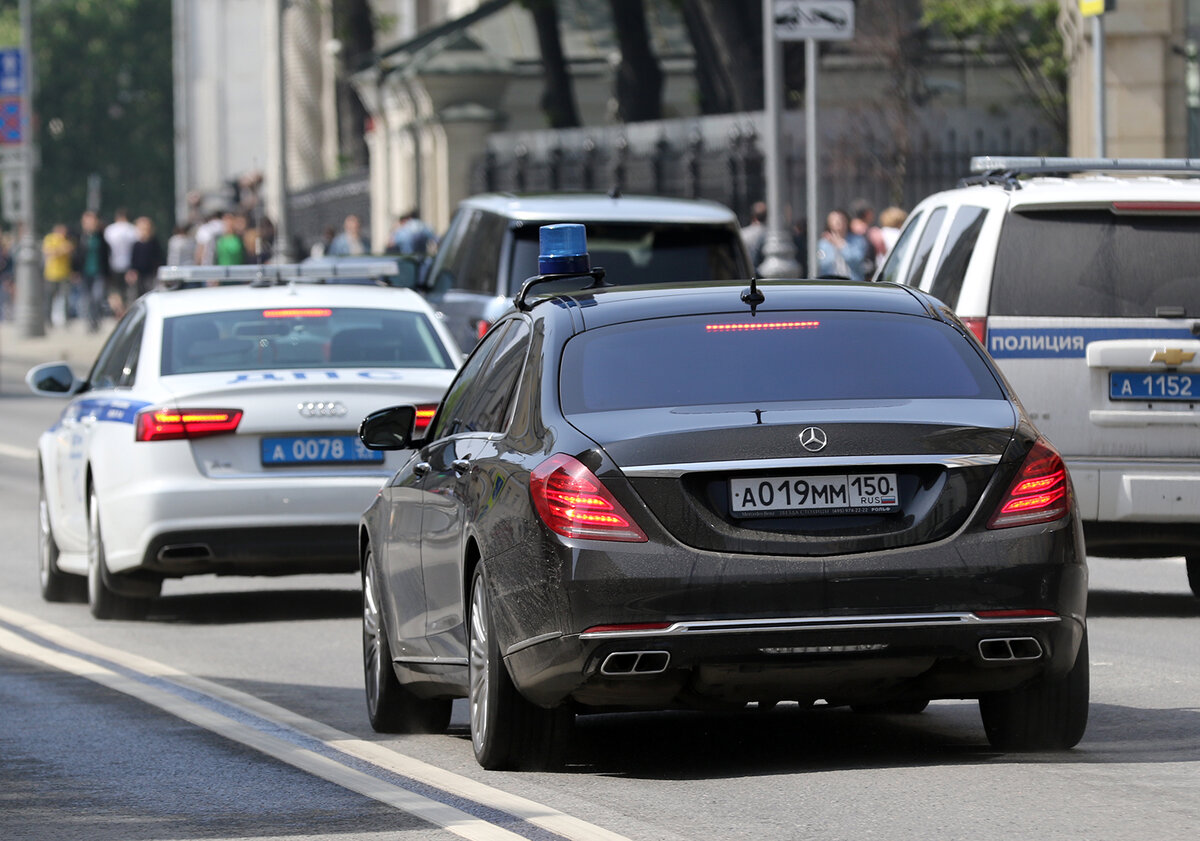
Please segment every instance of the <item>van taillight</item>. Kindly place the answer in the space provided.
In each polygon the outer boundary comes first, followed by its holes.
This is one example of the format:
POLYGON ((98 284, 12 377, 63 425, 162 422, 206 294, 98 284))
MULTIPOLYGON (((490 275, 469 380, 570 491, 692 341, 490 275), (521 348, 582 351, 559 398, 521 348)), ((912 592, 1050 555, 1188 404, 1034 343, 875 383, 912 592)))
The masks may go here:
POLYGON ((479 319, 476 324, 477 339, 482 339, 491 327, 492 322, 484 319, 479 319))
POLYGON ((986 349, 987 317, 962 317, 961 320, 964 324, 986 349))
POLYGON ((537 466, 530 474, 530 491, 536 510, 549 528, 559 534, 567 537, 632 542, 645 542, 647 537, 613 495, 588 468, 576 459, 564 454, 556 454, 537 466))
POLYGON ((1039 438, 1029 452, 1000 504, 987 525, 988 529, 995 529, 1049 522, 1065 517, 1072 506, 1069 480, 1064 463, 1055 449, 1044 438, 1039 438))
POLYGON ((135 429, 135 441, 153 441, 197 438, 235 432, 244 413, 239 409, 171 409, 159 407, 144 410, 136 416, 135 429))

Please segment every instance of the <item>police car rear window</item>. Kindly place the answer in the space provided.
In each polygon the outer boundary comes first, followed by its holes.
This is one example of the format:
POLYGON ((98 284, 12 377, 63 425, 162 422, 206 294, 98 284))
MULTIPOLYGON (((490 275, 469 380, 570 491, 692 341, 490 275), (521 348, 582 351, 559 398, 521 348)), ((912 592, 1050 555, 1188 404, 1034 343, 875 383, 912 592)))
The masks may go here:
POLYGON ((352 308, 286 307, 203 313, 164 319, 161 375, 227 371, 332 368, 453 368, 455 364, 424 313, 352 308))
MULTIPOLYGON (((606 281, 617 286, 743 278, 749 274, 740 257, 743 248, 739 233, 726 226, 669 224, 614 224, 586 223, 590 265, 606 269, 606 281)), ((515 295, 526 279, 537 274, 539 246, 537 225, 526 225, 516 231, 512 259, 510 295, 515 295)))
POLYGON ((560 380, 561 403, 565 414, 632 409, 732 404, 760 407, 768 403, 865 399, 898 400, 933 398, 1003 399, 1003 391, 971 342, 944 323, 918 316, 820 311, 797 313, 693 316, 641 321, 586 331, 566 343, 560 380))
POLYGON ((1188 316, 1200 316, 1200 215, 1115 214, 1106 209, 1049 210, 1012 212, 1004 222, 997 250, 989 310, 991 315, 1109 317, 1155 317, 1157 307, 1182 308, 1188 316))

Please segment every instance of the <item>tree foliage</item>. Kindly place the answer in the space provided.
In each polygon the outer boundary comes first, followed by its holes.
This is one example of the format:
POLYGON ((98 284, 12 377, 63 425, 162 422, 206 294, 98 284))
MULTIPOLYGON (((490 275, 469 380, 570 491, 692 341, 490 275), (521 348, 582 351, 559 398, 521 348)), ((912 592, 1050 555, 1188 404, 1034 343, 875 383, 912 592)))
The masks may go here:
MULTIPOLYGON (((39 0, 33 6, 33 46, 36 81, 34 109, 35 136, 40 149, 40 167, 36 175, 37 229, 44 230, 55 222, 76 223, 87 201, 87 179, 92 173, 101 176, 102 213, 109 216, 117 206, 127 207, 132 215, 150 215, 162 228, 174 221, 174 129, 171 4, 160 0, 39 0)), ((16 18, 17 0, 1 0, 0 5, 0 35, 8 31, 3 21, 16 18)))
POLYGON ((1069 69, 1061 34, 1056 27, 1060 3, 1054 0, 925 0, 924 23, 938 29, 964 46, 981 54, 998 50, 1012 61, 1028 94, 1053 125, 1061 140, 1067 137, 1068 121, 1066 93, 1069 69))

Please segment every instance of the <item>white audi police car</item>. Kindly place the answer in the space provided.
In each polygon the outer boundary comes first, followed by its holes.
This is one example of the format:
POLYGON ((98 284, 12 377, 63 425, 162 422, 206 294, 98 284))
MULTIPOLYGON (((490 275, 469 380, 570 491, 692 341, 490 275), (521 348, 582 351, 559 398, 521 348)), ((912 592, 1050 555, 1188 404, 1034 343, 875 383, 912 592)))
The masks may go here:
MULTIPOLYGON (((31 369, 26 380, 37 394, 71 398, 57 422, 39 438, 40 592, 50 602, 86 597, 96 618, 135 618, 144 615, 165 579, 201 573, 267 575, 357 570, 356 523, 384 480, 398 469, 398 454, 366 450, 355 435, 359 421, 371 411, 393 404, 418 404, 418 427, 427 424, 461 361, 460 349, 423 299, 411 290, 325 283, 330 271, 283 266, 167 268, 159 275, 169 285, 141 297, 114 329, 85 379, 78 379, 64 363, 51 363, 31 369), (183 288, 232 281, 241 285, 183 288)), ((375 264, 340 271, 384 276, 390 268, 375 264)))
POLYGON ((1200 597, 1200 164, 1193 160, 1097 160, 1062 158, 973 158, 974 175, 957 188, 934 194, 916 205, 877 278, 913 285, 946 302, 986 345, 1038 426, 1064 456, 1073 481, 1089 554, 1130 558, 1185 556, 1190 587, 1200 597))

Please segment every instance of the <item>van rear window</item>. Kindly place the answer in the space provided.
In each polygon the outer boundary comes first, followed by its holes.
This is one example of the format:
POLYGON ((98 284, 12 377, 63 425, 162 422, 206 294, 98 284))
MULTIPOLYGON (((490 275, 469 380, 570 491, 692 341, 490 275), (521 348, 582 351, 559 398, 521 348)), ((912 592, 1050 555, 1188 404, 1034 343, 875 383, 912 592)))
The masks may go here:
POLYGON ((1010 213, 1003 226, 996 256, 989 311, 992 315, 1109 317, 1154 317, 1156 307, 1182 307, 1188 316, 1200 316, 1200 215, 1116 215, 1103 208, 1010 213))
POLYGON ((935 398, 1004 399, 1003 391, 973 344, 950 326, 927 317, 869 312, 806 311, 786 313, 691 316, 642 321, 585 331, 566 343, 560 379, 561 406, 566 414, 619 410, 731 404, 761 407, 768 403, 864 399, 901 400, 935 398))

